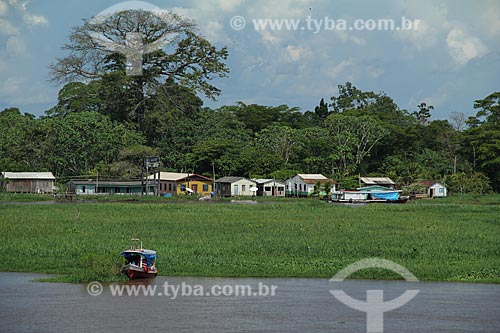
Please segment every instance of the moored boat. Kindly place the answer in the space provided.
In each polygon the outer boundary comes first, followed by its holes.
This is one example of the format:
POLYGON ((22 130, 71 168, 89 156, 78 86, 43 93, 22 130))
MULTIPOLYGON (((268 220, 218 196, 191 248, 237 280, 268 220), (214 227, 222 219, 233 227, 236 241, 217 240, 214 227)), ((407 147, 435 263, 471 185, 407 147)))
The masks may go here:
POLYGON ((156 265, 156 251, 147 249, 143 249, 142 242, 140 248, 136 248, 136 241, 139 241, 139 239, 132 239, 133 243, 130 249, 125 250, 120 253, 125 259, 126 263, 124 265, 122 269, 122 273, 126 274, 130 279, 155 278, 158 272, 156 265))
POLYGON ((355 191, 344 190, 332 192, 331 202, 342 204, 358 204, 379 203, 402 204, 407 202, 409 197, 401 195, 402 190, 397 190, 380 186, 370 186, 368 187, 359 188, 355 191))

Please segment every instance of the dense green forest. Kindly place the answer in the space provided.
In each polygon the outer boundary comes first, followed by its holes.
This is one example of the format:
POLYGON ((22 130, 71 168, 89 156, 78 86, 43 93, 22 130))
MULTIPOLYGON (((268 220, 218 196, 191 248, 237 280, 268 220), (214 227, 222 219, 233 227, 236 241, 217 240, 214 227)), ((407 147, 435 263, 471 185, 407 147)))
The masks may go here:
MULTIPOLYGON (((13 107, 0 112, 0 171, 51 171, 59 178, 98 176, 112 178, 138 178, 141 174, 142 159, 146 156, 160 155, 163 170, 193 172, 211 176, 213 164, 217 176, 232 175, 284 179, 298 172, 321 173, 334 179, 345 187, 355 186, 354 178, 359 175, 383 175, 393 178, 400 186, 411 184, 419 179, 432 179, 444 182, 455 192, 485 192, 500 189, 500 91, 464 106, 464 113, 475 108, 475 116, 467 117, 462 113, 453 113, 448 120, 432 119, 432 106, 421 103, 412 110, 401 110, 391 97, 382 92, 362 91, 349 82, 332 87, 332 97, 325 96, 312 111, 303 111, 285 104, 277 106, 249 105, 241 102, 215 109, 204 107, 200 95, 215 99, 222 92, 211 84, 213 78, 225 76, 230 72, 225 63, 228 53, 226 48, 217 49, 197 33, 192 22, 173 15, 178 36, 174 53, 159 49, 143 56, 143 71, 141 75, 127 75, 126 56, 98 47, 87 38, 92 31, 101 28, 87 22, 73 30, 64 49, 71 53, 65 58, 58 59, 51 67, 51 80, 65 83, 59 94, 57 104, 38 118, 13 107)), ((162 29, 172 29, 172 23, 165 27, 142 12, 126 11, 108 19, 124 22, 123 17, 143 22, 144 36, 158 37, 162 29)), ((111 33, 124 34, 116 23, 111 33)))

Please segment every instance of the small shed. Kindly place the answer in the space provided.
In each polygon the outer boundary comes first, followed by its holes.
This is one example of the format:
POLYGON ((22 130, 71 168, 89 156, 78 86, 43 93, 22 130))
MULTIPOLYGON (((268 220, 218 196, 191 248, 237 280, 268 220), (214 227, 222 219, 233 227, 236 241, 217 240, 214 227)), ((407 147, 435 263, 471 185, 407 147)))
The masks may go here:
POLYGON ((47 193, 52 194, 56 190, 55 183, 55 176, 50 172, 2 172, 1 179, 6 192, 17 193, 47 193))
POLYGON ((418 186, 421 190, 417 193, 420 193, 421 197, 435 198, 442 197, 446 197, 447 195, 447 187, 438 182, 434 180, 420 180, 413 184, 413 186, 418 186))
POLYGON ((429 197, 431 198, 440 197, 446 197, 447 195, 447 188, 443 185, 439 183, 435 183, 429 187, 427 192, 429 197))
POLYGON ((242 177, 226 176, 228 177, 223 177, 215 181, 216 186, 216 195, 228 197, 233 196, 252 196, 256 193, 250 190, 251 187, 256 187, 257 183, 255 181, 242 177))

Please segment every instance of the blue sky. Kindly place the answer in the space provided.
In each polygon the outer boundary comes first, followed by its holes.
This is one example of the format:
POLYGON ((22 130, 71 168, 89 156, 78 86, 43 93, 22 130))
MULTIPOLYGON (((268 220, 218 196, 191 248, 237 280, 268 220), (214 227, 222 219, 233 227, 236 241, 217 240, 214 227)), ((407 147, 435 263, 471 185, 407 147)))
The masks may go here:
MULTIPOLYGON (((366 1, 290 0, 275 1, 259 0, 186 0, 182 1, 152 0, 146 2, 166 10, 172 10, 197 22, 200 32, 215 45, 229 47, 229 78, 213 81, 223 92, 217 102, 205 101, 211 107, 233 104, 237 101, 267 105, 280 105, 299 106, 303 111, 312 110, 322 97, 328 99, 337 93, 337 85, 349 81, 362 90, 382 91, 393 98, 402 109, 414 110, 421 101, 434 105, 433 118, 447 119, 451 112, 475 113, 472 106, 474 100, 483 98, 495 91, 500 91, 500 0, 463 1, 411 0, 366 1), (418 29, 409 31, 363 31, 321 30, 316 33, 307 29, 292 31, 284 29, 255 31, 252 23, 253 19, 300 19, 302 24, 308 16, 312 19, 344 20, 350 25, 357 19, 394 19, 397 25, 402 17, 419 20, 418 29), (232 29, 230 23, 233 16, 242 16, 248 24, 241 30, 232 29)), ((107 8, 122 2, 109 0, 0 0, 0 110, 12 106, 18 107, 24 112, 40 115, 56 103, 60 87, 48 82, 48 66, 65 53, 60 48, 67 40, 71 27, 80 25, 83 18, 91 18, 107 8)))

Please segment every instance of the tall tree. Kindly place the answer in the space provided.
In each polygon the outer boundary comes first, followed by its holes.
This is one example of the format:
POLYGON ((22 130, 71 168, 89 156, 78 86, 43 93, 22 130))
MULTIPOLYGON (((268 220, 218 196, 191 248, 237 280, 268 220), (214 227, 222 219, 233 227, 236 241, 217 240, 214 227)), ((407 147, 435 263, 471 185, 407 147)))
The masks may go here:
POLYGON ((462 149, 462 154, 472 161, 474 171, 479 171, 483 172, 491 179, 493 186, 496 190, 500 189, 500 92, 495 92, 483 99, 474 101, 474 108, 478 110, 476 115, 469 124, 475 124, 464 132, 462 137, 464 142, 462 149))
POLYGON ((327 119, 325 125, 330 134, 331 142, 335 148, 339 158, 339 168, 344 174, 348 174, 357 170, 363 161, 370 153, 373 148, 383 137, 387 135, 387 131, 376 120, 371 117, 365 116, 354 117, 341 114, 332 114, 327 119))
POLYGON ((33 135, 36 125, 36 121, 34 116, 29 114, 21 114, 20 110, 16 108, 9 108, 0 112, 0 171, 27 171, 31 168, 38 167, 36 160, 33 155, 37 144, 33 139, 33 135))
POLYGON ((317 117, 322 120, 326 119, 326 118, 329 114, 329 112, 327 102, 326 104, 323 98, 322 98, 318 106, 316 106, 314 112, 317 117))
MULTIPOLYGON (((179 84, 195 92, 200 92, 213 100, 220 94, 220 90, 209 82, 215 77, 224 77, 228 72, 225 62, 228 54, 226 48, 217 49, 207 40, 197 34, 195 24, 171 12, 160 13, 140 10, 126 10, 109 16, 102 20, 85 20, 82 26, 75 27, 69 37, 69 42, 62 48, 70 54, 63 58, 57 59, 56 63, 50 66, 50 78, 58 83, 86 79, 105 79, 112 75, 112 80, 121 79, 119 87, 128 90, 134 101, 128 111, 129 117, 141 125, 146 111, 145 100, 160 85, 179 84), (124 77, 127 70, 131 66, 130 53, 141 58, 139 63, 133 61, 132 65, 140 65, 140 71, 124 77), (131 37, 140 37, 138 41, 131 40, 131 37), (151 48, 147 52, 142 52, 147 48, 151 48)), ((116 95, 116 100, 120 101, 120 96, 116 95)))
POLYGON ((418 110, 414 112, 413 113, 413 114, 415 118, 420 124, 424 125, 428 124, 429 120, 431 116, 431 111, 435 108, 431 105, 427 105, 424 101, 418 105, 417 106, 418 110))

